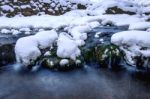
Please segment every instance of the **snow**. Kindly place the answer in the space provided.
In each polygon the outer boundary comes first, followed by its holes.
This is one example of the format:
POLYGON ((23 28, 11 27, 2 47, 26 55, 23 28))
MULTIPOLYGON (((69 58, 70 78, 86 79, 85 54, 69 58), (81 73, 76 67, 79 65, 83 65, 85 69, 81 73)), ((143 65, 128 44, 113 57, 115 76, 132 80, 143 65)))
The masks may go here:
POLYGON ((3 29, 2 28, 1 33, 7 34, 11 32, 11 31, 7 29, 3 29))
POLYGON ((81 53, 80 54, 80 49, 79 49, 77 44, 73 39, 73 38, 66 33, 60 33, 59 36, 57 43, 58 48, 57 49, 57 56, 61 58, 69 58, 73 60, 77 60, 76 59, 81 53))
POLYGON ((99 38, 99 35, 103 32, 97 32, 94 36, 95 38, 99 38))
POLYGON ((26 28, 28 27, 24 28, 20 28, 19 31, 27 31, 27 32, 31 31, 30 28, 26 28))
POLYGON ((23 17, 16 17, 12 18, 0 17, 0 27, 4 27, 21 28, 25 27, 42 28, 40 27, 47 28, 58 28, 64 26, 77 26, 87 28, 88 30, 93 28, 99 25, 99 22, 97 22, 102 20, 103 25, 104 24, 108 23, 112 23, 118 26, 129 25, 133 23, 141 22, 145 20, 144 19, 139 17, 135 15, 130 16, 132 15, 120 14, 122 15, 108 15, 90 16, 78 16, 66 15, 57 16, 43 15, 39 16, 23 17), (125 21, 122 21, 123 20, 125 21), (83 26, 80 26, 81 25, 83 26))
POLYGON ((130 25, 129 29, 134 30, 145 30, 149 28, 150 28, 150 22, 138 22, 136 23, 130 24, 130 25))
POLYGON ((25 66, 29 65, 32 61, 36 60, 41 54, 41 53, 38 47, 37 48, 38 44, 35 38, 33 37, 35 36, 30 36, 28 37, 24 37, 19 39, 16 44, 15 46, 15 50, 17 62, 24 64, 25 66))
POLYGON ((12 29, 11 31, 13 35, 16 35, 20 33, 18 30, 12 29))
POLYGON ((47 48, 45 47, 50 47, 55 40, 56 40, 57 36, 57 35, 56 31, 52 30, 51 31, 47 31, 39 32, 35 35, 31 36, 24 37, 19 39, 16 43, 15 48, 15 50, 17 62, 19 62, 25 65, 26 66, 33 62, 39 57, 41 56, 41 54, 40 49, 47 48))
POLYGON ((29 5, 22 5, 19 7, 23 9, 30 8, 32 7, 29 5))
POLYGON ((129 62, 129 63, 134 64, 133 57, 143 55, 141 56, 149 57, 150 55, 150 33, 145 31, 138 31, 135 30, 131 31, 127 31, 119 32, 115 34, 111 37, 111 42, 116 45, 120 47, 124 52, 126 55, 126 57, 129 62), (142 49, 145 48, 147 49, 142 49))
POLYGON ((36 38, 38 43, 39 48, 42 49, 46 48, 52 45, 55 40, 57 39, 58 35, 55 30, 50 30, 52 31, 45 31, 39 32, 33 36, 35 37, 33 38, 36 38))
POLYGON ((2 8, 1 9, 5 11, 10 11, 11 12, 15 10, 10 6, 8 5, 4 5, 0 7, 2 8))
POLYGON ((41 0, 41 2, 46 3, 51 3, 51 0, 41 0))
POLYGON ((69 64, 69 60, 67 59, 62 59, 59 64, 61 65, 59 66, 63 66, 69 64))

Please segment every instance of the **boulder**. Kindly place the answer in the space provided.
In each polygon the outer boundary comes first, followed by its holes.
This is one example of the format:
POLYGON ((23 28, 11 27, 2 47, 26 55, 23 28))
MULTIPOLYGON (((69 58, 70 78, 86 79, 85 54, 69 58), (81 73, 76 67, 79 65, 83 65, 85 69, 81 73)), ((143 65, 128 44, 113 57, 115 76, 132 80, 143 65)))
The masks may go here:
POLYGON ((136 12, 128 11, 126 11, 116 6, 112 7, 107 8, 106 12, 105 10, 105 14, 125 14, 132 15, 136 14, 136 12))

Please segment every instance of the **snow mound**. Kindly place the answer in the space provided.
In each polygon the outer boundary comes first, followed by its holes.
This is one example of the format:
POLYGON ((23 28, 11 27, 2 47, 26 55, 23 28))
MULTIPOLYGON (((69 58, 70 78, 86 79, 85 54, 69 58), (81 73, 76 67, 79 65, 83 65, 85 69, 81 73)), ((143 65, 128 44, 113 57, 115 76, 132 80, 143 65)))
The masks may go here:
POLYGON ((33 37, 35 36, 32 36, 28 37, 24 37, 19 39, 16 44, 15 47, 16 58, 17 62, 24 64, 26 66, 27 66, 35 60, 37 59, 37 56, 38 58, 41 54, 40 49, 39 51, 37 40, 33 37))
POLYGON ((120 47, 120 49, 124 51, 127 61, 131 64, 135 64, 134 58, 138 56, 149 57, 150 57, 150 33, 145 31, 137 31, 133 30, 135 31, 127 31, 119 32, 115 34, 111 37, 111 42, 116 45, 120 47))
POLYGON ((41 54, 40 49, 46 48, 51 46, 56 39, 57 39, 57 35, 56 31, 52 30, 50 31, 46 31, 40 32, 35 35, 21 38, 16 42, 15 49, 16 56, 17 62, 24 64, 26 66, 30 65, 32 63, 39 57, 40 57, 41 54))
POLYGON ((73 38, 66 33, 60 33, 59 36, 57 43, 58 48, 57 49, 57 56, 61 58, 69 58, 73 60, 77 60, 76 59, 80 54, 80 49, 78 47, 77 43, 76 43, 74 39, 73 41, 73 38))
POLYGON ((132 30, 145 30, 149 28, 150 28, 150 22, 136 22, 138 23, 134 23, 130 24, 129 29, 132 30))
POLYGON ((57 39, 58 35, 56 32, 57 31, 52 30, 50 31, 43 31, 38 33, 34 35, 34 38, 36 38, 39 45, 39 48, 42 49, 46 48, 52 45, 55 40, 57 39))

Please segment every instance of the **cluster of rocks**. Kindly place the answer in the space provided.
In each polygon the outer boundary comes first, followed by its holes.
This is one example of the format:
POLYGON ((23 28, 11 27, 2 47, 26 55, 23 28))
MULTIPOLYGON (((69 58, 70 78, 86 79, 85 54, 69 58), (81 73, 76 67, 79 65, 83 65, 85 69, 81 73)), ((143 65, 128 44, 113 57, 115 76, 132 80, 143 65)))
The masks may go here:
POLYGON ((44 14, 55 15, 59 15, 63 14, 68 11, 75 9, 86 9, 86 7, 90 4, 84 3, 80 3, 73 1, 75 2, 68 0, 0 0, 0 16, 3 16, 12 17, 17 15, 22 16, 40 15, 44 14))

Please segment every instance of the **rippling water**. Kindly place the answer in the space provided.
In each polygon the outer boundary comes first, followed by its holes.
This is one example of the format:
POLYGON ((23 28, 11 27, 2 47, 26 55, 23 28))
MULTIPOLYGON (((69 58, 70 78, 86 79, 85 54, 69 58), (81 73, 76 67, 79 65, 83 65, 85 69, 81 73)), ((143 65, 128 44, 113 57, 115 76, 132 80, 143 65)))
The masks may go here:
POLYGON ((99 69, 92 66, 85 66, 84 68, 66 72, 54 71, 47 70, 43 69, 38 70, 40 71, 32 72, 19 72, 15 71, 12 69, 12 65, 11 65, 6 68, 7 69, 1 71, 0 76, 0 99, 150 99, 150 83, 149 79, 141 79, 143 76, 146 77, 145 74, 140 76, 138 75, 134 72, 130 70, 126 70, 126 69, 118 71, 114 71, 107 69, 99 69))

